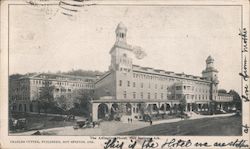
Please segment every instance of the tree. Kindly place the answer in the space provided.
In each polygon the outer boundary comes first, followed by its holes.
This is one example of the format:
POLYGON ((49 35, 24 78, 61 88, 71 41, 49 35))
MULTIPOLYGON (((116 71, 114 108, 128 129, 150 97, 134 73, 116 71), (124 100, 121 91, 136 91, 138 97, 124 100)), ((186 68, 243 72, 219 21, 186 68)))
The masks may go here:
POLYGON ((179 109, 180 107, 181 114, 184 114, 185 109, 187 105, 185 97, 183 96, 180 100, 180 104, 179 109))
POLYGON ((101 75, 105 73, 98 71, 84 70, 79 69, 77 70, 72 69, 71 71, 65 72, 59 72, 57 73, 68 75, 82 76, 86 76, 95 77, 97 75, 101 75))
POLYGON ((13 74, 9 76, 10 81, 11 80, 15 80, 20 78, 24 76, 25 75, 20 74, 16 73, 18 74, 13 74))
POLYGON ((39 114, 41 108, 44 109, 45 113, 47 113, 47 109, 48 109, 54 106, 55 103, 54 98, 54 91, 55 87, 54 85, 50 85, 49 81, 44 81, 43 85, 40 89, 40 91, 38 99, 38 104, 39 114))
POLYGON ((218 93, 225 93, 226 94, 228 92, 224 89, 220 89, 219 88, 218 93))
POLYGON ((213 102, 212 100, 209 104, 209 113, 211 114, 215 114, 217 110, 218 102, 213 100, 213 102))
POLYGON ((83 109, 86 115, 89 114, 90 111, 89 106, 90 101, 92 100, 94 95, 94 91, 93 90, 79 89, 78 90, 74 90, 71 95, 72 99, 72 103, 73 102, 75 107, 79 107, 79 108, 83 109))
POLYGON ((62 95, 58 97, 55 99, 55 104, 56 106, 64 111, 67 111, 74 107, 74 103, 72 99, 70 98, 68 98, 64 95, 62 95))
POLYGON ((242 110, 242 100, 240 96, 236 91, 232 90, 231 91, 230 89, 229 94, 233 96, 233 103, 235 106, 237 110, 242 110))

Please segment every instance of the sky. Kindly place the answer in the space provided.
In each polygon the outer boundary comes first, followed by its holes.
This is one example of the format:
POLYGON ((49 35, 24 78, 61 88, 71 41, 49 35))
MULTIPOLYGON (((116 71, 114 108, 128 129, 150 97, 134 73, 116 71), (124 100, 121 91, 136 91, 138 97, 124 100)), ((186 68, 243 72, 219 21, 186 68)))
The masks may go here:
POLYGON ((201 76, 201 72, 205 69, 205 60, 210 55, 215 59, 214 66, 219 72, 218 76, 220 81, 219 87, 228 90, 233 89, 240 92, 240 77, 238 74, 240 71, 240 51, 241 41, 238 35, 240 26, 240 7, 234 6, 146 6, 110 6, 96 5, 82 8, 72 17, 68 17, 60 13, 63 10, 56 6, 47 6, 43 8, 25 5, 16 5, 10 7, 9 38, 9 68, 10 74, 18 73, 22 74, 32 72, 47 72, 68 71, 74 69, 92 70, 107 71, 111 61, 109 53, 115 41, 115 30, 118 23, 121 22, 128 28, 127 37, 127 42, 132 45, 141 46, 148 56, 140 60, 133 57, 133 64, 176 72, 201 76), (48 10, 53 13, 48 15, 48 10))

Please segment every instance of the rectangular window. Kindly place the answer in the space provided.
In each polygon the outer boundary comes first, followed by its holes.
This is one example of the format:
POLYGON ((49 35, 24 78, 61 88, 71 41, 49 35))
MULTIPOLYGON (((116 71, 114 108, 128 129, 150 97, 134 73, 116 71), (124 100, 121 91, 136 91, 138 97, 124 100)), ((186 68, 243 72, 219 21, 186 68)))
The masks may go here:
POLYGON ((161 93, 161 99, 163 99, 163 93, 161 93))
POLYGON ((127 96, 126 91, 124 91, 124 97, 126 100, 127 96))
POLYGON ((133 97, 135 100, 136 96, 136 92, 133 92, 133 97))
POLYGON ((143 83, 141 83, 141 88, 143 88, 143 83))
POLYGON ((141 99, 143 99, 143 92, 141 92, 141 99))
POLYGON ((127 86, 130 87, 130 81, 127 81, 127 86))
POLYGON ((155 99, 157 99, 157 93, 155 93, 155 99))
POLYGON ((136 87, 136 83, 134 81, 133 83, 133 87, 136 87))
POLYGON ((122 86, 122 80, 119 80, 119 86, 122 86))
POLYGON ((148 93, 148 99, 150 99, 150 93, 148 93))
POLYGON ((155 84, 155 89, 157 89, 157 84, 155 84))
POLYGON ((176 86, 176 90, 181 90, 182 87, 180 86, 176 86))

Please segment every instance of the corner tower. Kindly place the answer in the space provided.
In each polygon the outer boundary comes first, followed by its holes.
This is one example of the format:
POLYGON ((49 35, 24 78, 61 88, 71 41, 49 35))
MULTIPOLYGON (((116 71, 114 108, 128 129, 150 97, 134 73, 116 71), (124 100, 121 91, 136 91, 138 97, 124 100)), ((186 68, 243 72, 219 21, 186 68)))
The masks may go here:
POLYGON ((212 81, 216 84, 217 84, 219 83, 218 78, 218 70, 214 68, 214 60, 211 56, 208 56, 207 60, 206 58, 206 69, 202 71, 202 77, 206 78, 208 80, 212 81))
POLYGON ((109 70, 117 71, 130 72, 132 71, 132 54, 133 48, 129 44, 128 45, 126 40, 127 34, 127 28, 121 21, 117 26, 115 31, 116 37, 116 41, 110 51, 111 59, 111 64, 109 68, 109 70))
POLYGON ((211 56, 207 56, 209 57, 206 60, 206 69, 202 71, 202 77, 207 79, 207 80, 211 81, 210 90, 210 100, 216 100, 217 96, 218 84, 219 84, 218 75, 218 70, 214 68, 214 60, 211 56))
POLYGON ((115 31, 116 35, 116 42, 121 42, 126 43, 127 28, 122 22, 120 22, 117 27, 115 31))

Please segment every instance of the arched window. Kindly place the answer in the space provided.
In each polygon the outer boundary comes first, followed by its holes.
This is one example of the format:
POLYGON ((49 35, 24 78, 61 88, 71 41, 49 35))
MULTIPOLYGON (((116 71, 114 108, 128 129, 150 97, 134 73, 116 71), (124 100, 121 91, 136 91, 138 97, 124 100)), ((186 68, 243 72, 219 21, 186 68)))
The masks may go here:
POLYGON ((22 104, 19 104, 19 106, 18 111, 21 112, 22 112, 22 104))
POLYGON ((33 112, 33 106, 31 102, 30 107, 30 112, 33 112))
POLYGON ((27 110, 26 104, 24 104, 24 112, 28 111, 27 110))

